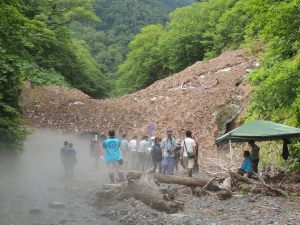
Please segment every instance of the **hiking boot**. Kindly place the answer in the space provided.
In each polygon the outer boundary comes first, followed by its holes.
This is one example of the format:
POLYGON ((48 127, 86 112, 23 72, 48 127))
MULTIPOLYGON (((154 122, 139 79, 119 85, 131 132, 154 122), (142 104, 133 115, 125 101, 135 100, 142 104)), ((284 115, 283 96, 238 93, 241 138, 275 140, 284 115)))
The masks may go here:
POLYGON ((109 177, 112 184, 116 182, 115 181, 114 173, 109 173, 109 177))

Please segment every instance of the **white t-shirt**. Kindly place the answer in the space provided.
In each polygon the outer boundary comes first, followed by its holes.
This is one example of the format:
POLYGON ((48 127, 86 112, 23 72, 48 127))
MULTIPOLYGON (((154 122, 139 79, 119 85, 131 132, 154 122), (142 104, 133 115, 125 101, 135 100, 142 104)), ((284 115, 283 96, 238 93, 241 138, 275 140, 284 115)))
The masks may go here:
POLYGON ((133 139, 133 141, 132 139, 129 143, 129 147, 130 151, 137 151, 137 141, 133 139))
POLYGON ((196 143, 194 139, 190 138, 186 138, 183 142, 182 140, 181 146, 182 146, 184 150, 183 153, 183 157, 187 157, 188 156, 187 152, 193 152, 193 147, 196 147, 196 143))
POLYGON ((138 152, 142 152, 147 153, 148 152, 148 148, 146 140, 142 140, 142 142, 141 140, 138 148, 138 152))

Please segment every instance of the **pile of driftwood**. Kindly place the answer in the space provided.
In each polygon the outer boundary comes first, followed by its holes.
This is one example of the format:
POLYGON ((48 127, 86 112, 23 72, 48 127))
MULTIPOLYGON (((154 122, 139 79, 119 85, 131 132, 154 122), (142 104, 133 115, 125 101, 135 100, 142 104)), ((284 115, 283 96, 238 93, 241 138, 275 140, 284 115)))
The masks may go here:
POLYGON ((228 178, 222 178, 214 177, 209 180, 194 178, 147 173, 137 172, 129 172, 127 176, 129 182, 116 184, 105 184, 100 192, 96 193, 96 197, 94 204, 99 206, 105 201, 118 201, 131 198, 132 197, 157 210, 173 213, 183 209, 184 207, 184 203, 177 200, 179 194, 178 190, 170 188, 167 189, 159 187, 161 183, 184 185, 190 190, 190 194, 197 195, 195 196, 210 195, 215 196, 221 200, 224 200, 232 197, 240 183, 245 183, 256 193, 262 193, 276 195, 287 196, 287 192, 277 187, 265 183, 262 179, 254 180, 240 175, 236 173, 230 172, 228 178))

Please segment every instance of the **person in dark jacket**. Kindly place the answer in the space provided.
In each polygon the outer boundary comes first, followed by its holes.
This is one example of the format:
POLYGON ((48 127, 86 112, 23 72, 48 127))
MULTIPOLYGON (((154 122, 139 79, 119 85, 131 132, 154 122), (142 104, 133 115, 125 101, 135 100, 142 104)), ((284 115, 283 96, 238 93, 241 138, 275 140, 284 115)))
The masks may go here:
POLYGON ((71 143, 66 142, 65 141, 64 146, 61 150, 61 159, 63 163, 64 167, 65 177, 67 179, 71 179, 73 178, 74 170, 74 166, 77 162, 76 155, 76 151, 73 147, 73 144, 71 143))
POLYGON ((162 173, 162 151, 160 145, 161 139, 158 137, 155 138, 155 142, 154 144, 151 148, 151 153, 153 164, 153 170, 152 168, 151 172, 155 173, 158 165, 159 169, 159 173, 162 173))
POLYGON ((250 140, 248 143, 250 147, 251 157, 251 159, 253 163, 253 171, 256 173, 258 173, 258 169, 259 157, 260 148, 255 144, 254 140, 250 140))

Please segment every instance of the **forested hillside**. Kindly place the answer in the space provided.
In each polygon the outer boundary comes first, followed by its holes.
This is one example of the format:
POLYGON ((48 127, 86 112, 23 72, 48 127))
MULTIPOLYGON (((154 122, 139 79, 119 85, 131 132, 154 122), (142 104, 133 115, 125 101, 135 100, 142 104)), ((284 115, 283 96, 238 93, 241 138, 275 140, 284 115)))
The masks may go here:
POLYGON ((169 21, 165 24, 151 25, 143 28, 130 44, 130 51, 125 61, 119 68, 120 77, 117 90, 122 94, 131 92, 147 86, 157 80, 179 71, 199 60, 210 59, 224 51, 241 47, 248 49, 249 53, 256 55, 261 60, 261 66, 248 76, 254 90, 252 101, 246 119, 263 118, 291 125, 300 126, 300 57, 299 49, 300 31, 300 0, 288 0, 284 1, 274 0, 210 0, 203 2, 195 3, 189 6, 177 9, 169 15, 169 21))
POLYGON ((140 30, 143 27, 150 24, 167 22, 168 13, 178 7, 186 5, 196 1, 192 0, 117 0, 113 1, 107 0, 96 0, 93 5, 96 15, 101 19, 101 23, 89 25, 77 22, 73 22, 71 26, 73 31, 73 36, 77 39, 81 39, 85 40, 85 44, 90 48, 92 54, 105 76, 107 78, 111 81, 109 86, 112 91, 110 95, 115 95, 115 80, 119 78, 119 74, 117 73, 118 67, 124 60, 128 52, 128 44, 140 30))
POLYGON ((125 0, 121 1, 95 0, 2 0, 0 7, 0 103, 1 107, 0 130, 1 142, 18 143, 24 135, 19 104, 19 100, 24 80, 30 80, 32 85, 57 85, 63 87, 76 87, 94 98, 102 98, 108 95, 119 95, 132 92, 145 87, 157 80, 179 71, 199 60, 209 59, 225 51, 242 47, 260 59, 260 66, 247 77, 253 88, 252 100, 245 120, 261 118, 296 126, 300 126, 300 55, 299 50, 300 30, 300 0, 213 0, 201 1, 175 10, 167 16, 168 12, 179 6, 183 6, 196 1, 146 0, 125 0))
MULTIPOLYGON (((18 146, 24 135, 25 131, 20 125, 22 124, 19 102, 24 80, 30 80, 32 85, 56 85, 64 87, 72 86, 81 89, 86 93, 94 97, 101 97, 105 96, 105 80, 101 71, 96 62, 95 62, 86 46, 79 41, 72 39, 69 30, 69 24, 73 21, 90 22, 88 23, 100 22, 94 13, 90 0, 55 0, 51 1, 43 0, 2 0, 0 4, 0 69, 1 73, 0 84, 0 140, 1 144, 6 142, 18 146)), ((1 149, 6 148, 1 145, 1 149)))
MULTIPOLYGON (((22 127, 21 114, 19 102, 24 80, 29 80, 32 86, 46 85, 47 86, 74 87, 95 98, 102 98, 107 96, 113 84, 110 80, 115 77, 118 65, 122 62, 127 52, 127 46, 139 29, 148 24, 166 21, 168 12, 178 6, 189 4, 192 0, 176 1, 160 1, 134 0, 118 1, 96 0, 25 0, 1 0, 0 5, 0 69, 1 73, 0 86, 0 114, 0 142, 13 144, 18 147, 26 132, 22 127)), ((1 145, 1 149, 7 148, 1 145)))

